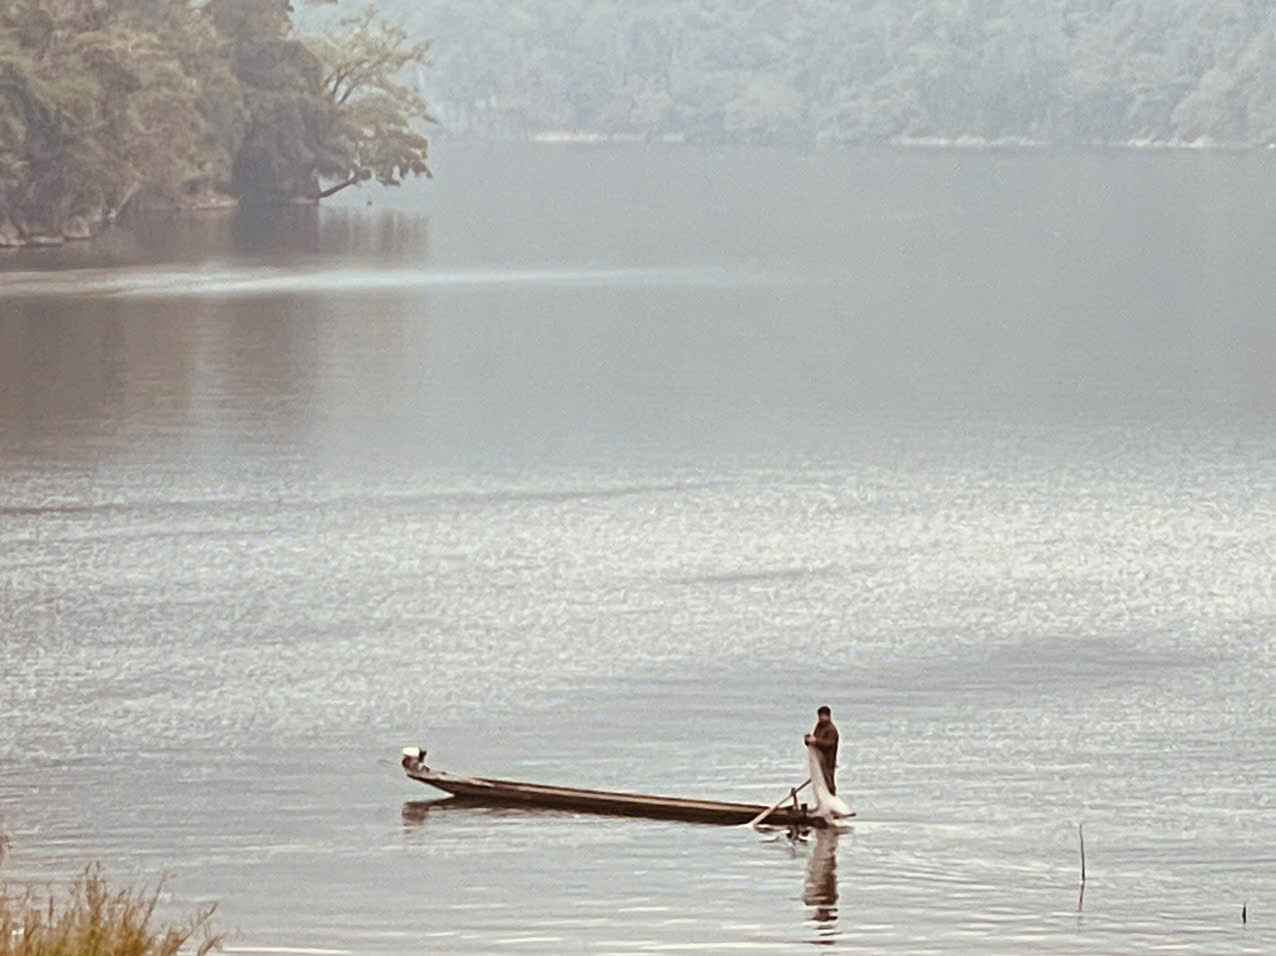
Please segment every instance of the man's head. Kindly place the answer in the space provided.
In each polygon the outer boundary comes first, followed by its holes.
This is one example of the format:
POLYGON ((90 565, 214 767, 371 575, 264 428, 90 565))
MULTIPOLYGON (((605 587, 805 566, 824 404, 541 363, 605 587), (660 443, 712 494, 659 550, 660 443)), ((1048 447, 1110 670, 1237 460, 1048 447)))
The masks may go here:
POLYGON ((826 705, 819 707, 817 711, 817 723, 824 724, 831 722, 831 709, 826 705))

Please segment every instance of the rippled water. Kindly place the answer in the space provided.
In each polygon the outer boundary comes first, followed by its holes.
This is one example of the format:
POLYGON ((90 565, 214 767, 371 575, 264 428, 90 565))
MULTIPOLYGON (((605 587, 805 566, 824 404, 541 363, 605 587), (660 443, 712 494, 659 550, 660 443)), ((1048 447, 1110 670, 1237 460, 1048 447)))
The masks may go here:
POLYGON ((786 952, 814 942, 869 952, 1270 952, 1276 944, 1276 484, 1274 291, 1263 166, 1253 157, 982 157, 540 150, 516 154, 456 145, 436 184, 357 207, 152 227, 92 246, 0 259, 0 826, 13 840, 0 876, 57 881, 96 858, 118 879, 169 879, 173 910, 215 899, 233 951, 280 947, 347 952, 786 952), (860 815, 853 832, 797 844, 727 828, 448 807, 397 768, 398 748, 421 742, 438 768, 549 782, 769 802, 805 775, 799 737, 827 701, 844 735, 839 785, 860 815), (1085 821, 1088 880, 1080 911, 1077 822, 1085 821))

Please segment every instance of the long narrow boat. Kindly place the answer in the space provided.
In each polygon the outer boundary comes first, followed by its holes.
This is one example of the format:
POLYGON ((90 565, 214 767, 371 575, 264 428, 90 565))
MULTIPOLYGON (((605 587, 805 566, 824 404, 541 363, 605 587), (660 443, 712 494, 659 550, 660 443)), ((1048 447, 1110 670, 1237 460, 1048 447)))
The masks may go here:
MULTIPOLYGON (((408 777, 448 793, 463 800, 492 805, 538 808, 727 825, 737 825, 751 822, 769 808, 762 805, 666 797, 632 793, 577 789, 479 777, 462 777, 429 768, 424 762, 425 752, 415 746, 403 749, 401 763, 408 777)), ((828 824, 824 818, 810 814, 805 804, 799 804, 794 793, 791 804, 773 809, 759 824, 773 826, 824 827, 828 824)))

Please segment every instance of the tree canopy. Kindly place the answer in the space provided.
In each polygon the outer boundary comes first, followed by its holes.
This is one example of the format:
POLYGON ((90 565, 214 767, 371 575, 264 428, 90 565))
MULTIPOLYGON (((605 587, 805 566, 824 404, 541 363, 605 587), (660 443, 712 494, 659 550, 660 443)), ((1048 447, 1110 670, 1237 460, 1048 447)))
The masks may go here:
POLYGON ((173 197, 220 189, 268 201, 316 199, 374 176, 388 185, 425 172, 428 143, 422 131, 429 119, 421 94, 400 80, 406 70, 426 64, 427 44, 410 42, 402 29, 379 19, 371 10, 341 19, 333 36, 297 34, 288 0, 64 0, 3 0, 0 4, 0 218, 26 233, 55 233, 68 216, 113 212, 142 189, 173 197))
POLYGON ((1221 143, 1265 144, 1276 139, 1276 6, 1268 0, 648 0, 642 3, 598 0, 382 0, 381 6, 418 37, 435 37, 434 100, 447 127, 481 133, 552 129, 680 135, 703 141, 782 143, 865 143, 900 138, 1003 138, 1055 143, 1191 142, 1204 138, 1221 143))

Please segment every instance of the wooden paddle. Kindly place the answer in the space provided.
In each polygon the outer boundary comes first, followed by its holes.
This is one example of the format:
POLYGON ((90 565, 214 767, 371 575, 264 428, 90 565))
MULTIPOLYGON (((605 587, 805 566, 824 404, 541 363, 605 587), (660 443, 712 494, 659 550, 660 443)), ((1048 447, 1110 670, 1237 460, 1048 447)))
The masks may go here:
POLYGON ((797 787, 792 789, 778 800, 772 805, 764 810, 746 824, 742 825, 750 828, 754 827, 777 809, 783 803, 793 797, 811 783, 811 779, 809 778, 797 787))

